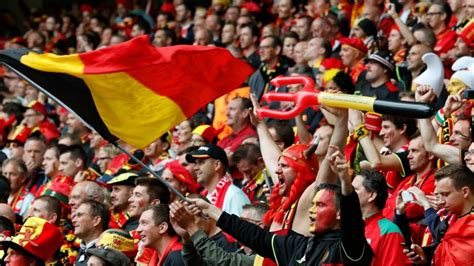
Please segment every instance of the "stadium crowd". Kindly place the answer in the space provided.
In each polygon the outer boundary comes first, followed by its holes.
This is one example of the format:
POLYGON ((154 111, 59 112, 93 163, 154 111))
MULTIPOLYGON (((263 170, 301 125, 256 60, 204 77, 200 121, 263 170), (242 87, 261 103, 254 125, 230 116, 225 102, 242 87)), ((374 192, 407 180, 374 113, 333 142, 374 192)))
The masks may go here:
POLYGON ((197 1, 138 1, 117 0, 113 1, 70 1, 69 6, 37 10, 24 10, 28 29, 17 36, 4 36, 3 49, 29 48, 33 51, 65 55, 102 49, 148 33, 154 46, 193 45, 222 47, 254 68, 254 72, 241 87, 215 100, 143 149, 137 149, 124 142, 109 143, 79 118, 6 67, 1 70, 0 141, 0 264, 11 265, 384 265, 474 265, 474 155, 472 114, 474 82, 474 0, 412 0, 394 1, 372 0, 261 0, 214 0, 206 6, 195 5, 197 1), (295 102, 266 102, 263 95, 272 91, 297 93, 304 88, 300 83, 276 88, 269 80, 281 76, 306 76, 314 81, 316 91, 362 95, 388 101, 411 101, 436 106, 433 117, 414 119, 405 114, 394 116, 323 105, 308 108, 293 119, 260 118, 255 112, 262 107, 284 111, 294 108, 295 102), (160 176, 170 186, 185 196, 185 200, 116 146, 123 147, 160 176), (443 64, 432 68, 426 58, 431 56, 443 64), (424 83, 426 79, 439 79, 438 83, 424 83))

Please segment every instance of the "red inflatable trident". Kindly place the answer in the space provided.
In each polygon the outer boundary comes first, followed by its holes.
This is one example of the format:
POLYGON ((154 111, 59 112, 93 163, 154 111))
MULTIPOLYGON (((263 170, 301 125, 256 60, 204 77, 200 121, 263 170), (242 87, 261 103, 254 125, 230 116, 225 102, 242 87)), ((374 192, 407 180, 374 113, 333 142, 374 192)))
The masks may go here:
POLYGON ((287 101, 295 103, 294 108, 287 111, 273 110, 266 107, 258 109, 257 114, 260 118, 269 117, 279 119, 290 119, 295 117, 307 108, 312 108, 317 109, 318 104, 323 104, 330 107, 345 108, 356 109, 356 110, 376 112, 382 114, 414 118, 429 118, 434 114, 435 110, 433 104, 425 104, 412 102, 396 101, 390 101, 364 96, 344 94, 339 94, 316 91, 314 88, 314 82, 311 78, 303 76, 289 77, 280 76, 271 80, 271 84, 277 87, 294 84, 300 84, 305 85, 303 89, 294 93, 279 93, 271 92, 267 93, 262 96, 262 101, 270 102, 279 101, 287 101))

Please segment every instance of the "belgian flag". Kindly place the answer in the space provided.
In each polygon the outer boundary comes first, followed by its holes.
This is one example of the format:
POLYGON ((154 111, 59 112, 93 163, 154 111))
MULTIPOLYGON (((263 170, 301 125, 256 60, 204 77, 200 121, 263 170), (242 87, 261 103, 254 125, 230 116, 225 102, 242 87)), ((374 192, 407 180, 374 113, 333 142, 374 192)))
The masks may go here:
POLYGON ((137 148, 144 148, 174 126, 191 116, 207 103, 228 92, 239 87, 252 72, 252 68, 240 60, 235 58, 224 48, 198 46, 176 46, 161 48, 153 47, 148 36, 141 36, 124 43, 87 53, 62 56, 51 54, 39 54, 26 49, 0 50, 0 61, 34 86, 81 118, 84 123, 95 130, 103 137, 111 142, 121 139, 137 148))

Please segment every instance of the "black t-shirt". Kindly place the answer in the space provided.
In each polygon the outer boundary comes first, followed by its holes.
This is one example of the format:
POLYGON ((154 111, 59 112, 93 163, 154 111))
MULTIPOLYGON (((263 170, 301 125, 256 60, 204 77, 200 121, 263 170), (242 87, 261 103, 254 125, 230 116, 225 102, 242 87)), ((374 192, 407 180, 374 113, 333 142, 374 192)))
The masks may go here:
POLYGON ((183 266, 185 265, 182 257, 181 250, 181 249, 179 250, 171 251, 167 256, 163 264, 163 266, 183 266))
POLYGON ((387 84, 388 82, 380 86, 376 87, 372 87, 369 81, 367 81, 365 77, 366 75, 366 71, 365 71, 360 75, 359 80, 356 85, 356 91, 359 91, 361 95, 366 96, 372 97, 376 97, 378 99, 384 100, 399 101, 398 92, 399 91, 391 91, 388 86, 395 86, 391 84, 387 84))
POLYGON ((414 173, 410 168, 409 163, 408 157, 409 151, 404 151, 400 152, 394 153, 395 156, 397 156, 400 162, 402 169, 403 173, 402 174, 401 172, 402 176, 406 177, 414 173))

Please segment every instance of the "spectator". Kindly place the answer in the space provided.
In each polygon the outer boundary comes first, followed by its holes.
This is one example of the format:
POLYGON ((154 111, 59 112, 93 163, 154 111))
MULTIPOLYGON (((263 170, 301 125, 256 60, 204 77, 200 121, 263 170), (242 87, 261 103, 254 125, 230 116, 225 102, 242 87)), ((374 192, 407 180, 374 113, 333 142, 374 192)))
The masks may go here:
POLYGON ((128 198, 129 199, 135 186, 135 181, 138 177, 137 173, 130 172, 126 172, 116 176, 106 183, 112 187, 110 195, 110 204, 111 202, 110 216, 108 228, 117 229, 122 229, 128 232, 136 228, 136 223, 129 223, 130 217, 128 214, 129 206, 128 198))
POLYGON ((304 17, 299 18, 296 23, 295 30, 298 35, 300 41, 308 41, 310 37, 311 32, 310 31, 311 25, 313 20, 311 17, 307 16, 302 16, 304 17))
POLYGON ((169 216, 169 208, 167 204, 159 204, 157 205, 151 205, 144 210, 140 217, 140 223, 137 229, 138 234, 141 236, 144 247, 152 249, 154 253, 150 263, 155 264, 162 261, 164 265, 184 265, 182 256, 181 255, 182 244, 180 242, 178 237, 172 227, 169 216))
POLYGON ((144 149, 145 156, 150 160, 150 166, 156 171, 161 172, 164 166, 170 158, 170 156, 168 152, 171 146, 171 139, 172 137, 170 132, 166 132, 159 138, 144 149))
POLYGON ((213 204, 220 208, 236 215, 240 215, 242 211, 242 206, 250 202, 249 201, 248 197, 226 177, 226 171, 229 165, 225 151, 219 147, 212 144, 207 144, 192 152, 186 155, 186 160, 190 163, 195 163, 195 169, 197 176, 197 182, 204 187, 207 199, 213 204))
POLYGON ((74 234, 82 240, 78 256, 74 265, 88 265, 89 256, 86 252, 90 249, 96 248, 96 242, 102 232, 108 228, 109 220, 109 214, 107 208, 104 204, 91 200, 84 200, 78 207, 73 216, 72 221, 74 228, 74 234))
POLYGON ((253 24, 245 24, 240 27, 240 32, 239 37, 240 47, 244 56, 251 66, 256 69, 260 67, 261 62, 260 57, 257 50, 257 43, 259 36, 258 28, 253 24))
POLYGON ((56 226, 49 224, 46 220, 39 218, 30 218, 25 223, 17 234, 11 240, 3 241, 2 244, 3 248, 8 255, 5 258, 6 265, 45 265, 52 258, 55 251, 61 246, 63 239, 60 230, 56 226), (37 237, 34 242, 30 241, 28 232, 37 237), (26 243, 27 244, 17 244, 20 243, 26 243))
POLYGON ((453 47, 457 37, 454 31, 450 30, 448 26, 452 15, 452 11, 450 7, 447 3, 440 1, 434 1, 431 5, 429 9, 427 14, 428 24, 435 34, 437 42, 433 50, 440 56, 446 53, 453 47))
POLYGON ((352 184, 360 200, 360 205, 365 223, 365 236, 374 253, 372 265, 383 265, 390 262, 390 265, 405 265, 405 261, 400 258, 404 257, 401 244, 404 240, 400 229, 393 223, 384 217, 382 213, 388 195, 387 186, 385 179, 381 174, 375 171, 363 171, 353 179, 352 184))
MULTIPOLYGON (((239 184, 238 186, 245 192, 251 202, 261 202, 266 200, 263 191, 263 186, 266 182, 265 178, 269 178, 266 172, 260 149, 260 147, 254 144, 244 144, 238 147, 232 156, 232 162, 236 166, 238 170, 243 176, 242 180, 238 180, 239 184)), ((236 182, 234 179, 234 185, 236 182)))
POLYGON ((275 89, 273 85, 269 85, 269 81, 278 75, 282 75, 286 73, 288 66, 280 62, 280 55, 282 50, 282 46, 281 41, 278 37, 274 36, 267 36, 262 39, 259 46, 260 58, 263 64, 253 73, 249 80, 249 85, 251 89, 251 93, 254 93, 259 101, 265 92, 271 91, 275 89))
POLYGON ((221 36, 220 38, 222 43, 224 47, 228 48, 233 47, 235 47, 237 37, 236 32, 236 25, 232 23, 225 23, 223 27, 221 36))
POLYGON ((350 75, 352 79, 354 84, 356 84, 360 78, 360 74, 364 71, 365 67, 362 60, 368 52, 367 48, 361 40, 353 38, 349 39, 342 38, 341 41, 341 47, 340 56, 343 63, 346 67, 347 71, 350 75))
POLYGON ((138 220, 143 211, 147 206, 161 204, 165 204, 169 203, 170 195, 168 189, 161 184, 158 180, 145 177, 135 179, 135 187, 134 187, 131 195, 128 200, 129 203, 128 214, 131 218, 126 223, 133 224, 134 230, 138 225, 138 220))
POLYGON ((296 45, 296 44, 299 40, 299 38, 296 32, 292 31, 287 31, 283 36, 283 41, 282 56, 286 56, 289 59, 294 60, 294 49, 296 45))
POLYGON ((24 218, 36 217, 44 219, 51 224, 58 226, 60 222, 61 217, 61 205, 59 201, 55 198, 47 195, 43 195, 35 199, 29 209, 26 217, 24 218))
POLYGON ((72 189, 69 198, 69 204, 71 208, 71 214, 74 215, 74 213, 82 202, 86 200, 93 200, 99 202, 104 202, 105 198, 105 194, 103 190, 97 183, 90 181, 83 181, 76 184, 72 189))
POLYGON ((44 171, 44 173, 49 180, 53 180, 53 179, 59 172, 59 146, 55 145, 48 147, 45 152, 44 155, 42 163, 42 167, 44 171))
POLYGON ((278 17, 277 21, 277 25, 281 28, 282 33, 284 33, 290 29, 292 25, 293 19, 293 15, 295 11, 295 7, 293 5, 293 1, 289 0, 282 0, 278 2, 277 11, 278 17))
POLYGON ((46 145, 43 139, 39 137, 29 137, 25 143, 23 155, 23 159, 28 169, 28 181, 27 185, 30 192, 35 194, 39 187, 46 183, 48 180, 46 176, 42 170, 41 172, 41 167, 43 160, 44 154, 46 149, 46 145))
POLYGON ((182 38, 182 42, 186 44, 192 44, 194 41, 194 24, 192 20, 194 16, 195 10, 192 6, 184 2, 180 4, 175 6, 176 20, 179 24, 180 28, 180 32, 179 34, 181 40, 182 38))
POLYGON ((251 101, 247 98, 238 97, 231 100, 227 108, 227 123, 232 129, 232 134, 224 138, 218 142, 218 146, 225 150, 229 157, 241 144, 246 139, 255 137, 256 133, 253 127, 250 122, 249 108, 253 107, 252 106, 251 101))
POLYGON ((59 169, 58 169, 61 174, 73 179, 76 183, 78 182, 85 181, 86 177, 85 173, 87 161, 87 156, 84 151, 80 146, 74 145, 65 148, 61 151, 59 159, 59 169))
MULTIPOLYGON (((362 217, 358 203, 358 198, 349 182, 350 178, 346 172, 345 177, 341 177, 342 189, 342 196, 338 186, 328 184, 324 184, 318 187, 310 213, 311 217, 310 232, 316 235, 311 237, 297 236, 282 236, 274 235, 250 223, 244 222, 235 216, 226 213, 212 205, 202 200, 193 200, 194 203, 213 219, 217 221, 217 225, 235 237, 241 242, 263 256, 272 258, 279 263, 286 264, 302 260, 312 265, 322 263, 350 263, 356 259, 362 265, 370 264, 373 254, 365 239, 362 217), (333 234, 335 229, 344 232, 350 229, 350 234, 342 234, 341 238, 334 242, 330 242, 324 238, 319 239, 328 234, 333 234), (307 246, 313 241, 318 241, 319 245, 307 246), (352 215, 347 216, 343 213, 353 211, 352 215), (292 237, 293 244, 286 242, 292 237), (341 211, 341 217, 337 216, 337 211, 341 211), (351 221, 346 221, 345 217, 351 217, 351 221), (322 256, 325 252, 329 256, 322 256), (341 251, 343 246, 346 252, 341 251)), ((339 164, 346 165, 345 158, 339 164)))
MULTIPOLYGON (((183 195, 186 195, 190 193, 197 193, 201 186, 196 182, 187 169, 183 166, 176 160, 167 163, 164 170, 162 175, 163 179, 167 182, 183 195)), ((181 199, 170 190, 170 203, 181 199)))
MULTIPOLYGON (((432 49, 426 45, 422 44, 414 44, 409 50, 407 58, 407 68, 410 72, 412 78, 418 77, 426 68, 425 64, 422 60, 423 55, 427 53, 432 52, 432 49)), ((413 92, 415 89, 410 87, 410 88, 413 92)))
POLYGON ((28 177, 27 174, 27 168, 25 164, 20 160, 11 158, 4 161, 2 165, 2 175, 6 177, 9 180, 11 189, 10 195, 8 198, 8 203, 13 209, 14 213, 20 216, 25 215, 27 210, 31 203, 34 199, 34 195, 30 193, 27 187, 26 182, 28 177))
POLYGON ((361 75, 362 80, 356 84, 356 90, 360 92, 361 95, 375 97, 378 99, 384 99, 394 101, 398 101, 398 95, 399 89, 389 80, 393 77, 395 69, 395 63, 392 58, 391 55, 386 52, 380 51, 369 56, 366 66, 366 70, 361 75))
POLYGON ((166 28, 161 28, 157 29, 154 36, 153 43, 156 47, 166 47, 177 44, 176 43, 176 36, 174 32, 166 28))

